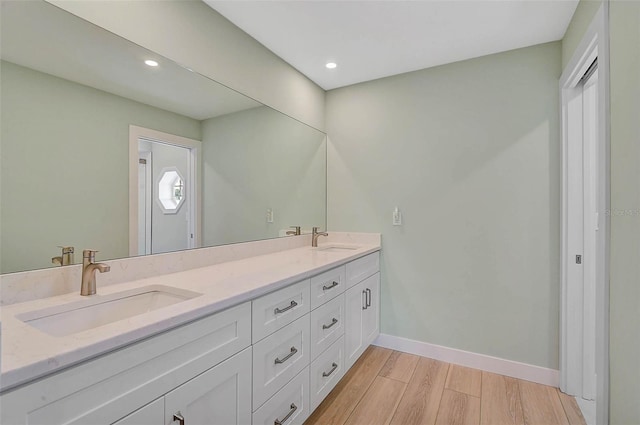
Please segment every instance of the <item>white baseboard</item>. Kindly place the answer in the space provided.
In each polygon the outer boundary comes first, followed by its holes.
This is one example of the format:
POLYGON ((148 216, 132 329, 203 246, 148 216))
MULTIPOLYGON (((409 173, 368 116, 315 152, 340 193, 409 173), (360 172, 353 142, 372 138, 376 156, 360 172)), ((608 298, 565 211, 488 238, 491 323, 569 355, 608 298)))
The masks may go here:
POLYGON ((381 333, 373 344, 382 347, 430 358, 437 360, 477 369, 550 386, 559 387, 559 371, 542 367, 509 360, 423 342, 381 333))

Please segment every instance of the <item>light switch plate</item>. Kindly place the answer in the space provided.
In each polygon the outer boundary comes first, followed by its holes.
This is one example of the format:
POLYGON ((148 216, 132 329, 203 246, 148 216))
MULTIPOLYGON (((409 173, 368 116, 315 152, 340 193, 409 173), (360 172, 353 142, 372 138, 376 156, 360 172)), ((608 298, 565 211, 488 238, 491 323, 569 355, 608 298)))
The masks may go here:
POLYGON ((395 208, 392 215, 392 224, 395 226, 401 226, 402 224, 402 214, 397 206, 395 208))

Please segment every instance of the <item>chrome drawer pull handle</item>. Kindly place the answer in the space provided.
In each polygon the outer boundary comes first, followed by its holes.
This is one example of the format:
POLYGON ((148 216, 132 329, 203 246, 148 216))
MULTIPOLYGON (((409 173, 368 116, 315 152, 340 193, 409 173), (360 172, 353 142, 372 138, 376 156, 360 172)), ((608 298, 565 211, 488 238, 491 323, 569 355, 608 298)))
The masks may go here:
POLYGON ((295 347, 291 347, 290 352, 288 355, 281 359, 280 358, 276 358, 274 362, 276 363, 274 364, 282 364, 298 352, 298 351, 295 347))
POLYGON ((336 363, 332 363, 332 368, 328 371, 330 372, 323 372, 322 375, 324 377, 328 377, 337 369, 338 365, 336 363))
POLYGON ((274 314, 278 314, 283 313, 297 306, 298 304, 297 302, 293 301, 292 300, 289 306, 282 309, 278 308, 276 308, 275 307, 274 314))
POLYGON ((331 324, 328 325, 324 324, 323 323, 322 329, 324 330, 328 329, 332 327, 336 324, 338 323, 338 319, 334 318, 333 317, 331 324))
POLYGON ((177 412, 177 413, 173 415, 173 417, 172 421, 178 421, 180 425, 185 425, 185 420, 183 416, 182 416, 180 412, 177 412))
POLYGON ((281 420, 277 419, 274 421, 274 425, 281 425, 290 418, 297 409, 297 406, 293 403, 291 403, 290 408, 291 409, 285 417, 281 420))
POLYGON ((338 286, 339 283, 335 281, 334 280, 330 286, 323 285, 322 289, 324 290, 328 290, 333 288, 337 286, 338 286))
POLYGON ((367 296, 367 307, 370 307, 371 305, 371 290, 368 288, 366 288, 367 296))
POLYGON ((364 304, 362 308, 364 310, 366 310, 368 306, 367 299, 367 295, 366 290, 363 290, 362 293, 364 296, 364 304))

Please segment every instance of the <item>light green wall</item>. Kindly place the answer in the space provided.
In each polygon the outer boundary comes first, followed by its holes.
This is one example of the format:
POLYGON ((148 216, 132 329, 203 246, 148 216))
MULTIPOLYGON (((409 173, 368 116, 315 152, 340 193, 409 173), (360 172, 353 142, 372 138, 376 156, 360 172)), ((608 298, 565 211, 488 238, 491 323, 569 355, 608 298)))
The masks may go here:
POLYGON ((326 143, 324 134, 265 106, 210 119, 203 122, 203 209, 203 245, 217 245, 279 236, 282 230, 294 225, 302 226, 307 229, 313 226, 325 227, 326 220, 326 143), (274 212, 274 223, 266 223, 266 208, 272 208, 274 212))
POLYGON ((0 205, 2 255, 0 269, 2 273, 51 266, 50 258, 60 254, 57 245, 72 245, 76 247, 76 261, 81 260, 81 248, 100 249, 99 258, 108 259, 128 256, 128 159, 129 125, 133 124, 196 139, 201 138, 199 121, 162 110, 6 62, 1 62, 1 148, 0 179, 2 186, 0 205))
POLYGON ((560 232, 560 169, 558 80, 560 73, 561 45, 555 42, 386 78, 327 92, 327 126, 329 137, 329 229, 336 231, 367 231, 383 233, 381 331, 389 334, 551 368, 558 368, 559 262, 560 232), (403 213, 404 226, 392 227, 392 210, 397 205, 403 213))
POLYGON ((319 129, 324 129, 324 90, 200 0, 165 1, 111 0, 47 0, 47 1, 129 40, 186 66, 231 88, 319 129))
POLYGON ((562 69, 566 66, 572 56, 599 8, 602 4, 602 0, 580 0, 575 12, 562 40, 562 69))
POLYGON ((610 10, 611 164, 611 209, 610 331, 610 420, 611 425, 628 424, 640 424, 640 179, 640 1, 610 1, 610 10))

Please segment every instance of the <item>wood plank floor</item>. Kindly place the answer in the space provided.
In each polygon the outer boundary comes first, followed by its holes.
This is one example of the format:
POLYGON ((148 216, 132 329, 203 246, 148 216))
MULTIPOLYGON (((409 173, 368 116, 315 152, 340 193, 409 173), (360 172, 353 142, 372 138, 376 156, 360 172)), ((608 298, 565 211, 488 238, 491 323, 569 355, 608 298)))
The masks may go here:
POLYGON ((395 351, 371 345, 367 350, 305 423, 305 425, 345 424, 380 425, 542 425, 586 425, 575 400, 555 388, 395 351))

